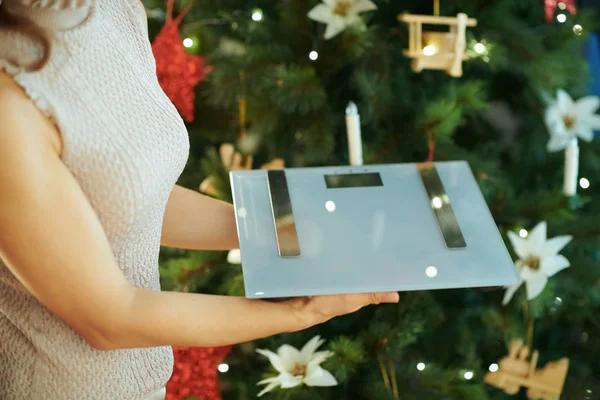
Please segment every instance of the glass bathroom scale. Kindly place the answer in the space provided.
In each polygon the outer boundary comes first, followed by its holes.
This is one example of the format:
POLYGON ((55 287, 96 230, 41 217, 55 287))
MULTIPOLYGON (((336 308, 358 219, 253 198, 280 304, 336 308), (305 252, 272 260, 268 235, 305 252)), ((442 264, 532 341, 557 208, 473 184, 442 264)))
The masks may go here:
POLYGON ((506 247, 468 164, 462 161, 432 163, 300 168, 268 170, 232 171, 230 175, 240 247, 246 298, 276 298, 328 294, 480 287, 491 287, 518 284, 519 278, 506 247))

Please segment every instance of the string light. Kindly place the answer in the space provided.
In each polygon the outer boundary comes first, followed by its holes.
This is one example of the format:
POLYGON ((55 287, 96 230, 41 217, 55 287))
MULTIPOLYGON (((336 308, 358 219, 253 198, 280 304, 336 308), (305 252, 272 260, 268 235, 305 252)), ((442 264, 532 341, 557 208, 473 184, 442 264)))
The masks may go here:
POLYGON ((519 232, 519 236, 523 238, 526 238, 528 235, 528 231, 525 229, 521 229, 519 232))
POLYGON ((423 54, 426 56, 430 56, 436 53, 437 49, 435 46, 431 45, 428 45, 423 48, 423 54))
POLYGON ((589 188, 590 184, 589 180, 585 178, 581 178, 579 182, 581 187, 584 189, 585 189, 589 188))
POLYGON ((421 362, 417 364, 417 370, 422 371, 425 369, 425 364, 421 362))
POLYGON ((252 20, 258 22, 262 20, 263 18, 263 14, 262 10, 258 9, 254 9, 252 13, 252 20))
POLYGON ((309 54, 309 58, 314 61, 317 60, 318 56, 318 52, 313 50, 309 54))
POLYGON ((560 23, 564 23, 566 20, 566 15, 561 13, 556 16, 557 21, 560 23))
POLYGON ((194 44, 194 40, 191 38, 185 38, 183 41, 183 46, 187 48, 191 48, 194 44))
POLYGON ((576 23, 573 27, 573 31, 575 35, 581 35, 583 29, 581 25, 577 24, 576 23))
POLYGON ((566 4, 563 2, 559 2, 558 4, 558 8, 562 10, 565 10, 566 8, 566 4))
POLYGON ((228 364, 223 363, 218 365, 218 371, 224 373, 228 371, 229 369, 229 368, 228 364))
POLYGON ((562 303, 562 299, 560 297, 556 297, 555 299, 555 303, 558 305, 562 303))
POLYGON ((471 371, 466 371, 464 374, 464 378, 467 380, 471 380, 474 376, 474 373, 471 371))
POLYGON ((498 364, 494 363, 492 363, 489 367, 489 371, 492 372, 497 372, 499 368, 498 364))
POLYGON ((484 54, 486 50, 486 48, 484 44, 479 42, 474 45, 474 50, 479 54, 484 54))

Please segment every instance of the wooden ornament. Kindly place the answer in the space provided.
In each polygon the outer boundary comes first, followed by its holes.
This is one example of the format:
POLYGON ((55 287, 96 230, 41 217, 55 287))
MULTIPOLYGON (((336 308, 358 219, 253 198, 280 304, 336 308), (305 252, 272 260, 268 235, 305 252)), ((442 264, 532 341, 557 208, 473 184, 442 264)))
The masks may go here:
POLYGON ((563 389, 569 366, 569 358, 563 358, 555 362, 550 362, 540 369, 536 369, 539 356, 539 351, 534 351, 529 361, 530 349, 520 340, 512 340, 509 346, 509 354, 498 362, 498 370, 495 372, 490 372, 485 375, 484 380, 487 384, 503 390, 508 394, 512 395, 517 394, 522 387, 528 388, 527 395, 529 399, 554 400, 558 400, 563 389))
MULTIPOLYGON (((230 143, 224 143, 219 147, 219 152, 221 160, 226 171, 248 170, 252 169, 253 161, 252 155, 250 155, 243 157, 241 153, 235 151, 234 145, 230 143)), ((199 190, 204 194, 213 196, 217 195, 217 191, 214 185, 214 177, 211 175, 204 179, 200 185, 199 190)), ((261 166, 260 169, 266 170, 275 169, 284 169, 284 160, 280 158, 277 158, 261 166)))
POLYGON ((409 24, 409 48, 404 51, 405 55, 412 59, 412 70, 418 73, 424 69, 437 70, 443 70, 453 77, 462 77, 462 62, 469 57, 465 54, 466 46, 466 28, 477 26, 477 19, 469 18, 466 14, 460 13, 455 17, 446 17, 426 15, 416 15, 405 13, 398 15, 398 20, 409 24), (436 32, 422 31, 422 24, 437 25, 449 25, 449 32, 436 32))

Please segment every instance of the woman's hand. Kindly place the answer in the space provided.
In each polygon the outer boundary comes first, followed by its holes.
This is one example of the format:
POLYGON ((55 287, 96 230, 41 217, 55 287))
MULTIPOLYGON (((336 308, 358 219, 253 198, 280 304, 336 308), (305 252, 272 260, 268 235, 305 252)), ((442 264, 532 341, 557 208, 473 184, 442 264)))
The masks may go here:
POLYGON ((399 294, 396 292, 381 292, 379 293, 351 294, 343 295, 326 295, 296 298, 289 300, 284 303, 290 306, 298 316, 302 323, 300 330, 325 322, 334 317, 351 313, 357 311, 363 307, 368 305, 386 303, 399 303, 399 294))

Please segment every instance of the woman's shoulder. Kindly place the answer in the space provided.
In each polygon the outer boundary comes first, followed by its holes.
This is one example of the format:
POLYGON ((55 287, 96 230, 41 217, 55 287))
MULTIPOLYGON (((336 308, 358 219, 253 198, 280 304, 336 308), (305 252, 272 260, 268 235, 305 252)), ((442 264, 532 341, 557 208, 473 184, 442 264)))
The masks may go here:
POLYGON ((34 142, 41 143, 52 147, 59 156, 62 150, 62 144, 59 132, 55 125, 40 111, 22 88, 7 74, 0 70, 0 121, 4 121, 0 126, 0 144, 16 143, 32 145, 34 142), (1 140, 3 136, 6 140, 1 140))
POLYGON ((8 74, 0 70, 0 121, 5 119, 1 117, 7 117, 11 115, 19 115, 26 118, 30 116, 30 115, 17 112, 21 111, 27 111, 25 105, 29 100, 27 96, 23 91, 13 80, 8 74))

